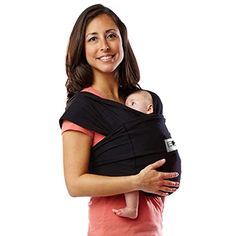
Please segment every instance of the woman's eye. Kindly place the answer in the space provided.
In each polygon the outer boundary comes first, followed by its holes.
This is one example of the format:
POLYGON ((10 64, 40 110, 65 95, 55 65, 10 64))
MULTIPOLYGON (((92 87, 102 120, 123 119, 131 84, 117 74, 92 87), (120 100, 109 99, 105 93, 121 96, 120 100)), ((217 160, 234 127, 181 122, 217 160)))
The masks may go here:
POLYGON ((93 37, 89 38, 88 42, 94 42, 98 39, 96 37, 93 37))
POLYGON ((117 38, 117 35, 115 34, 110 34, 106 37, 109 39, 117 38))

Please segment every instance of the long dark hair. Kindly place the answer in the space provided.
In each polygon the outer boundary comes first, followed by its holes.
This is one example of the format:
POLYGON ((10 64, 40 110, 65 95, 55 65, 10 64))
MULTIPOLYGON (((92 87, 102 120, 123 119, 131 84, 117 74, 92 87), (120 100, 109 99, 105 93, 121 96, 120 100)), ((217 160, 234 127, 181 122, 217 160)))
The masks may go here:
POLYGON ((66 72, 68 77, 66 82, 67 94, 68 99, 72 97, 74 93, 92 85, 93 79, 93 73, 91 68, 89 64, 87 63, 85 55, 85 33, 87 25, 97 16, 102 14, 106 14, 110 16, 113 20, 117 26, 121 34, 123 46, 124 53, 124 57, 117 69, 116 74, 119 81, 120 89, 120 94, 124 97, 133 91, 140 88, 138 84, 140 78, 140 74, 138 65, 134 54, 128 39, 126 26, 112 10, 100 4, 96 4, 91 6, 84 10, 78 18, 74 26, 70 36, 67 52, 66 59, 66 72))

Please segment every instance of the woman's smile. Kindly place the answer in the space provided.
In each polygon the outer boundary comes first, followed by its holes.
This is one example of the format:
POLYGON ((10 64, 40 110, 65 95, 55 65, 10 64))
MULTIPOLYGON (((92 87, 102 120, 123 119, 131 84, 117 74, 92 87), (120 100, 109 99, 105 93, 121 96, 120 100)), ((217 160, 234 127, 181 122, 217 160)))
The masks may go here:
POLYGON ((108 54, 106 55, 104 55, 97 58, 98 59, 102 61, 103 62, 112 62, 114 57, 114 55, 108 54))

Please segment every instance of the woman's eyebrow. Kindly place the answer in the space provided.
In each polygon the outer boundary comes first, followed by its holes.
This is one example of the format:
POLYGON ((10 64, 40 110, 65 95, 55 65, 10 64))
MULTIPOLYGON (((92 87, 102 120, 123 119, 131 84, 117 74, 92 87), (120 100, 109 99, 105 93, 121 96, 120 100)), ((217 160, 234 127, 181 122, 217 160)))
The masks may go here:
POLYGON ((117 29, 109 29, 105 31, 107 32, 106 33, 110 32, 111 31, 117 31, 117 29))
MULTIPOLYGON (((88 33, 86 36, 86 38, 91 35, 94 36, 94 35, 98 35, 98 33, 96 32, 90 32, 92 33, 88 33)), ((117 29, 114 29, 112 28, 107 30, 106 29, 105 33, 109 33, 109 32, 113 31, 117 32, 117 29)))
POLYGON ((92 33, 88 33, 86 36, 86 38, 89 36, 97 35, 99 33, 93 32, 92 33))

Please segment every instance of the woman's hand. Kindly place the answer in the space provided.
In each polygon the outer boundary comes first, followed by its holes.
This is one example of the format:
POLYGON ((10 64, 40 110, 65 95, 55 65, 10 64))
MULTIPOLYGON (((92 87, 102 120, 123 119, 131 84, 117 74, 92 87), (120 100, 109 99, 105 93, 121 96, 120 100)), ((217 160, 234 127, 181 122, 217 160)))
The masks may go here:
POLYGON ((168 195, 170 193, 175 192, 178 187, 179 187, 179 183, 170 180, 168 179, 174 178, 178 176, 178 172, 158 172, 156 169, 161 166, 165 163, 165 158, 154 163, 149 165, 142 170, 140 172, 137 176, 136 174, 137 180, 137 188, 142 191, 156 194, 164 197, 168 195))

